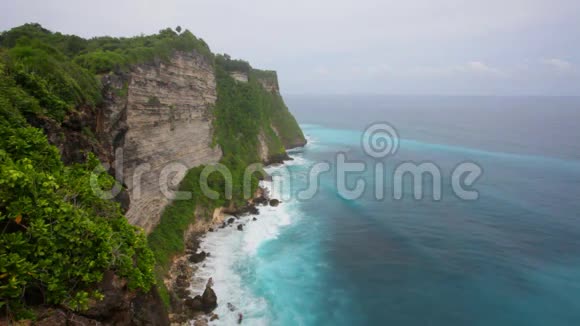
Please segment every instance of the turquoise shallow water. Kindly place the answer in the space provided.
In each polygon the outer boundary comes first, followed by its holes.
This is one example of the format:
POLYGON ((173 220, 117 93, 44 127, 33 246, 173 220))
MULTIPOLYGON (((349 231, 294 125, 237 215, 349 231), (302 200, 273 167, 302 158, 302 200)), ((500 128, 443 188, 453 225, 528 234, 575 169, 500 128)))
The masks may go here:
MULTIPOLYGON (((334 172, 322 175, 319 190, 313 200, 285 200, 279 209, 263 211, 259 218, 271 224, 250 226, 237 245, 254 244, 243 255, 227 257, 235 267, 223 269, 227 280, 235 276, 242 293, 237 300, 251 324, 295 325, 578 325, 580 321, 580 165, 578 158, 580 132, 569 127, 571 118, 580 116, 576 99, 541 100, 527 99, 485 100, 481 103, 463 99, 425 100, 378 98, 357 98, 345 100, 305 98, 288 101, 310 140, 309 145, 293 154, 296 159, 288 167, 294 191, 304 188, 309 167, 316 162, 333 162, 337 152, 344 152, 350 160, 359 160, 373 167, 378 161, 364 154, 360 147, 361 128, 374 121, 387 121, 397 128, 401 138, 399 152, 379 162, 385 165, 387 177, 400 162, 435 162, 442 170, 442 200, 414 200, 408 187, 402 200, 393 200, 390 196, 392 189, 385 188, 386 198, 378 202, 369 190, 359 200, 345 200, 337 191, 334 172), (480 195, 477 201, 462 201, 453 194, 448 176, 454 167, 465 160, 476 162, 485 171, 474 187, 480 195), (558 130, 537 127, 542 123, 558 130)), ((371 170, 350 177, 363 177, 371 190, 375 182, 371 170)), ((224 294, 238 291, 231 288, 222 290, 224 294)))

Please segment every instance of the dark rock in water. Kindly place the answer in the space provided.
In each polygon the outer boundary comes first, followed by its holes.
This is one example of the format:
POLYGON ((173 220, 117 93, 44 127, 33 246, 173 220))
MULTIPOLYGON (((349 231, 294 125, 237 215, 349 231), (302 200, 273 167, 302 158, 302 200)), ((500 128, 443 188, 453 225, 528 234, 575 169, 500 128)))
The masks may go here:
POLYGON ((277 199, 271 199, 269 202, 270 206, 271 206, 275 207, 279 205, 280 201, 277 199))
POLYGON ((250 214, 259 214, 259 211, 257 207, 256 209, 256 205, 252 204, 249 204, 237 209, 235 212, 231 212, 229 213, 237 218, 241 217, 239 216, 244 216, 250 214))
POLYGON ((201 300, 202 300, 203 312, 204 310, 207 314, 208 313, 214 310, 217 306, 217 297, 215 293, 211 287, 207 286, 204 292, 203 292, 201 300))
POLYGON ((192 237, 188 239, 187 240, 185 245, 187 253, 188 252, 193 253, 197 252, 197 251, 199 247, 199 239, 198 241, 197 237, 192 237))
POLYGON ((258 218, 254 217, 253 216, 252 221, 257 221, 257 219, 258 218))
POLYGON ((222 227, 222 229, 226 227, 227 223, 226 225, 226 221, 225 223, 224 221, 220 227, 221 229, 222 227))
POLYGON ((208 230, 210 232, 214 232, 214 230, 211 226, 208 230))
POLYGON ((199 295, 198 295, 193 298, 187 298, 185 301, 185 305, 190 311, 195 312, 203 311, 202 297, 199 295))
POLYGON ((239 224, 237 227, 237 230, 242 231, 243 231, 244 227, 244 225, 243 224, 239 224))
POLYGON ((264 181, 271 181, 269 182, 273 181, 273 179, 271 175, 268 175, 264 177, 264 181))
POLYGON ((228 302, 227 305, 228 309, 232 312, 236 310, 236 308, 233 304, 228 302))
POLYGON ((284 153, 271 155, 265 163, 265 165, 269 165, 282 164, 285 160, 289 160, 291 159, 285 151, 284 153))
POLYGON ((257 205, 267 205, 268 201, 268 199, 264 196, 263 195, 254 199, 253 202, 257 205))
POLYGON ((231 224, 235 222, 235 218, 231 217, 233 218, 229 218, 227 221, 228 224, 231 224))
POLYGON ((219 320, 219 315, 215 314, 214 314, 210 317, 210 321, 219 320))
POLYGON ((189 261, 193 263, 199 263, 203 261, 207 256, 207 254, 205 251, 201 251, 203 252, 191 254, 189 258, 189 261))
POLYGON ((253 215, 258 215, 259 213, 259 211, 257 207, 253 205, 249 205, 251 206, 248 206, 248 212, 253 215))

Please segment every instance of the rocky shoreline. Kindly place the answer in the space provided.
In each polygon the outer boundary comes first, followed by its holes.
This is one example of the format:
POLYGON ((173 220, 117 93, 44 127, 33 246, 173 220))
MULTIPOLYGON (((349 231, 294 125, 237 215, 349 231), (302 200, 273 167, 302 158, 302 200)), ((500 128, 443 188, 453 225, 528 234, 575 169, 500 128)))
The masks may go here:
MULTIPOLYGON (((270 198, 266 189, 260 187, 256 192, 254 198, 246 205, 235 210, 224 208, 216 209, 213 213, 212 219, 208 221, 200 219, 190 227, 186 235, 186 248, 184 254, 176 258, 173 263, 168 276, 165 280, 165 284, 169 291, 171 302, 171 312, 169 316, 171 325, 189 325, 193 321, 193 325, 204 326, 220 317, 212 311, 218 306, 218 299, 212 287, 214 282, 211 277, 207 280, 203 293, 191 293, 192 281, 197 270, 203 266, 203 262, 206 258, 212 256, 210 252, 200 251, 200 243, 207 232, 218 232, 222 229, 235 227, 239 231, 244 231, 245 224, 258 220, 254 217, 244 222, 241 221, 241 217, 249 215, 258 215, 260 206, 276 206, 281 202, 277 199, 270 198)), ((228 311, 237 315, 238 324, 243 322, 243 316, 234 305, 228 302, 228 311)))

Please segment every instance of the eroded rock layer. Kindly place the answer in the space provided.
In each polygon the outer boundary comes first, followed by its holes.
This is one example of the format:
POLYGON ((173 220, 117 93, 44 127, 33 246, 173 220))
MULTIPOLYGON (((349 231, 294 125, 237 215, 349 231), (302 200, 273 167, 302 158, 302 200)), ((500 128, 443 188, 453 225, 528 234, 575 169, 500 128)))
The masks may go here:
POLYGON ((165 189, 170 190, 178 185, 184 175, 176 172, 185 170, 200 165, 218 162, 222 154, 219 146, 212 146, 212 117, 211 112, 217 98, 215 73, 211 61, 195 52, 183 53, 178 52, 168 61, 135 66, 126 74, 104 76, 107 103, 103 111, 99 131, 107 140, 111 152, 115 152, 115 162, 110 162, 117 175, 117 180, 122 180, 130 199, 130 207, 126 215, 131 223, 142 227, 149 233, 158 222, 163 208, 170 200, 165 189), (122 161, 122 167, 118 165, 122 161))

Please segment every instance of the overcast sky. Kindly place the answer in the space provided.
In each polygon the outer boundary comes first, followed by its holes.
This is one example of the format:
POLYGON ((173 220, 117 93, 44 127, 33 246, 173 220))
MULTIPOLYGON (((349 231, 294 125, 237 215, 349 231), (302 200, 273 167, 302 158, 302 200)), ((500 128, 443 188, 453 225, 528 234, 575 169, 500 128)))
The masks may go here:
POLYGON ((272 0, 203 1, 181 0, 91 0, 1 0, 0 5, 0 31, 29 22, 38 22, 50 30, 87 37, 104 35, 123 36, 153 33, 163 28, 180 25, 206 40, 214 52, 226 52, 237 58, 247 59, 256 68, 277 69, 283 93, 290 94, 408 94, 580 95, 580 0, 437 0, 317 0, 276 1, 272 0))

